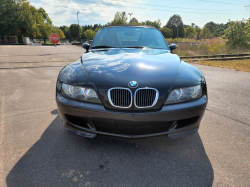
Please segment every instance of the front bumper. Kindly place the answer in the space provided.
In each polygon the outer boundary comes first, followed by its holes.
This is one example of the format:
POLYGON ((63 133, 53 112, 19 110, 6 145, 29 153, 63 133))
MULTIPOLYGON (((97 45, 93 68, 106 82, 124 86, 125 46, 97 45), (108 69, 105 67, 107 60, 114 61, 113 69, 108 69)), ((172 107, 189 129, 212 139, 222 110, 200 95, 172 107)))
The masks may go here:
POLYGON ((127 138, 140 138, 164 135, 168 135, 169 138, 173 139, 183 137, 197 132, 207 104, 207 98, 204 94, 200 99, 193 101, 183 103, 168 105, 164 105, 160 111, 152 111, 140 113, 136 112, 136 113, 106 110, 103 105, 82 102, 68 99, 57 93, 56 99, 59 112, 66 130, 71 133, 82 136, 92 138, 96 137, 99 134, 127 138))

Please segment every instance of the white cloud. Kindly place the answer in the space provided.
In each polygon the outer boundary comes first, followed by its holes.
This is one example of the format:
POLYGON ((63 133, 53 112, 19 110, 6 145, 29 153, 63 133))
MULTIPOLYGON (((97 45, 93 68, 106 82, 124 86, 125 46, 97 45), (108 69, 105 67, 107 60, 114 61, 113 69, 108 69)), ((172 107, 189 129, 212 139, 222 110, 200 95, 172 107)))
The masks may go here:
POLYGON ((41 7, 45 9, 52 21, 54 25, 58 26, 65 25, 69 25, 73 23, 77 23, 77 11, 79 11, 79 19, 80 25, 93 24, 98 23, 105 24, 113 19, 114 15, 117 11, 124 11, 128 12, 128 8, 126 6, 128 5, 127 0, 122 2, 111 0, 104 0, 100 1, 92 0, 52 0, 54 1, 48 0, 41 0, 38 2, 31 0, 31 4, 37 8, 41 7))
MULTIPOLYGON (((77 11, 80 11, 79 17, 80 25, 92 24, 105 24, 114 19, 114 14, 118 11, 126 11, 126 13, 133 13, 132 17, 136 17, 139 21, 143 21, 147 20, 154 21, 161 18, 162 26, 166 24, 169 18, 174 14, 179 14, 182 18, 185 24, 195 23, 201 27, 202 27, 208 22, 213 21, 217 23, 226 23, 228 19, 235 20, 240 20, 243 18, 248 18, 248 12, 244 7, 237 7, 237 13, 232 14, 232 12, 221 12, 220 9, 235 9, 234 5, 229 5, 221 7, 217 4, 202 2, 196 3, 185 0, 173 1, 171 3, 165 0, 153 0, 155 1, 147 0, 30 0, 32 5, 33 5, 37 8, 41 7, 45 9, 55 26, 69 25, 73 23, 77 23, 77 11), (214 9, 215 12, 221 14, 210 14, 211 11, 206 11, 207 15, 202 9, 214 9), (174 8, 173 7, 182 7, 182 9, 174 8), (146 5, 144 4, 152 4, 155 6, 146 5), (200 12, 197 14, 189 12, 200 12), (198 9, 193 11, 192 8, 198 9), (172 9, 168 6, 173 6, 172 9)), ((247 3, 250 0, 241 0, 247 3)))

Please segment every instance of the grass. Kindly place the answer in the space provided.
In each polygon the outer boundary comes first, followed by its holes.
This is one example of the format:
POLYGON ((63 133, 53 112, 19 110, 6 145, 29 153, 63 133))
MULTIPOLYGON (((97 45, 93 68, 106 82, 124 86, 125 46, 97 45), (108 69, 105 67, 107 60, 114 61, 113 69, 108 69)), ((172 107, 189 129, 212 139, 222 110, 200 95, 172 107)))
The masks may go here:
POLYGON ((191 56, 204 55, 208 55, 227 54, 236 54, 245 53, 249 53, 249 48, 247 51, 247 49, 235 46, 234 47, 223 44, 209 44, 205 45, 198 45, 200 46, 189 45, 183 46, 179 45, 177 49, 174 52, 180 56, 191 56))
MULTIPOLYGON (((236 46, 230 46, 225 44, 225 40, 221 38, 215 38, 197 41, 192 39, 180 39, 182 38, 173 39, 169 38, 171 39, 166 39, 166 40, 169 44, 177 42, 187 42, 183 45, 178 45, 178 48, 173 52, 180 56, 190 56, 207 55, 228 54, 250 53, 250 50, 248 49, 236 46), (192 45, 192 42, 203 42, 198 45, 192 45)), ((194 63, 204 65, 218 67, 232 69, 237 71, 241 71, 250 72, 250 61, 249 59, 246 59, 242 60, 220 61, 199 61, 194 63)))
MULTIPOLYGON (((181 42, 190 42, 184 45, 178 45, 178 48, 173 52, 181 56, 188 56, 207 55, 226 54, 232 54, 249 53, 249 49, 244 48, 236 46, 230 46, 225 44, 225 41, 220 38, 211 38, 213 39, 208 39, 200 41, 197 42, 203 42, 202 44, 198 45, 192 45, 192 42, 195 42, 195 40, 189 39, 175 39, 181 42)), ((174 39, 165 39, 169 42, 167 43, 173 43, 175 42, 170 40, 176 40, 174 39)))
POLYGON ((182 42, 200 42, 205 43, 203 42, 208 43, 222 43, 224 42, 222 38, 218 37, 217 38, 203 39, 198 40, 194 39, 186 38, 166 38, 167 43, 182 42))
POLYGON ((230 69, 232 69, 237 71, 241 71, 250 72, 250 60, 248 59, 244 60, 239 60, 223 61, 198 61, 197 63, 201 65, 205 65, 209 66, 225 68, 230 69))
MULTIPOLYGON (((166 38, 167 43, 182 42, 201 42, 202 41, 201 40, 198 40, 198 41, 194 39, 182 38, 166 38)), ((202 42, 204 42, 204 41, 203 39, 202 42)))

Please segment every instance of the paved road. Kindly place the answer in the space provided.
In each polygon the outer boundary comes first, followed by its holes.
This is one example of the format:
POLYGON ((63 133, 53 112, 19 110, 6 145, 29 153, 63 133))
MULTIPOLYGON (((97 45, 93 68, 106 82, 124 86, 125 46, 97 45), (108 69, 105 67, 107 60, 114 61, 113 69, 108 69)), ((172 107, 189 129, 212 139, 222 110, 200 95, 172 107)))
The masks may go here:
POLYGON ((37 67, 35 68, 44 67, 58 67, 63 66, 63 65, 74 61, 81 56, 84 50, 82 47, 78 46, 56 46, 58 47, 50 46, 12 46, 8 45, 10 46, 0 46, 0 68, 3 69, 8 69, 10 68, 15 69, 27 67, 25 68, 32 68, 37 67))
POLYGON ((71 60, 76 59, 82 54, 83 49, 74 46, 52 47, 0 46, 0 173, 0 186, 12 187, 17 186, 90 186, 165 186, 233 186, 250 187, 250 73, 241 72, 212 67, 196 65, 205 75, 208 83, 209 101, 199 132, 192 136, 172 141, 164 136, 145 139, 131 140, 101 136, 95 139, 87 139, 69 134, 64 131, 55 103, 55 82, 61 67, 71 60), (49 58, 56 59, 53 64, 49 58), (32 61, 29 67, 27 61, 32 61))

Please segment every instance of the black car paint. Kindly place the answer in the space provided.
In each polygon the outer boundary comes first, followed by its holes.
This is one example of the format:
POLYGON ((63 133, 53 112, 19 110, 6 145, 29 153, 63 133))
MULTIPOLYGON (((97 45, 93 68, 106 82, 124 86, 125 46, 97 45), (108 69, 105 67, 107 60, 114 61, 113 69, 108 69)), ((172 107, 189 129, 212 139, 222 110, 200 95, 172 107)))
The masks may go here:
MULTIPOLYGON (((72 129, 71 133, 79 135, 82 133, 90 137, 94 137, 99 134, 114 136, 126 138, 141 138, 162 135, 168 135, 172 139, 173 139, 188 135, 192 132, 193 133, 197 132, 198 129, 207 104, 207 97, 204 95, 199 99, 193 101, 175 104, 173 105, 164 105, 160 111, 152 111, 136 113, 134 112, 128 112, 107 110, 103 105, 88 103, 81 102, 65 98, 61 95, 58 89, 56 99, 57 97, 57 104, 59 111, 59 113, 67 130, 72 129), (90 123, 93 120, 109 121, 113 126, 119 127, 120 122, 125 121, 128 125, 136 122, 140 124, 151 122, 153 123, 169 121, 176 121, 192 117, 198 116, 198 120, 193 123, 182 128, 173 128, 163 132, 151 134, 139 135, 131 135, 117 134, 110 132, 111 133, 101 132, 82 127, 69 121, 66 117, 66 115, 71 115, 79 117, 83 117, 88 118, 90 123)), ((60 87, 60 81, 58 81, 58 87, 60 87)), ((136 123, 135 126, 136 129, 136 123)))
POLYGON ((89 43, 83 43, 82 46, 86 51, 87 53, 89 51, 90 45, 89 43))
MULTIPOLYGON (((114 109, 108 100, 107 92, 110 88, 117 87, 128 87, 128 81, 137 80, 139 88, 147 87, 156 88, 159 92, 159 98, 157 104, 151 108, 139 109, 133 106, 130 109, 116 108, 116 110, 131 110, 135 111, 148 110, 159 110, 164 104, 171 90, 178 88, 193 86, 206 83, 201 72, 195 67, 180 60, 178 56, 169 52, 168 50, 152 49, 140 49, 112 48, 114 49, 96 50, 92 50, 82 55, 81 59, 65 67, 60 73, 58 79, 63 82, 72 85, 92 88, 96 90, 102 102, 107 109, 114 109)), ((135 88, 130 88, 134 94, 135 88)), ((206 93, 206 88, 202 91, 206 93)))
POLYGON ((87 51, 79 60, 64 67, 59 74, 56 89, 56 99, 59 112, 66 130, 71 133, 85 137, 94 138, 97 134, 101 134, 126 138, 138 138, 165 135, 172 139, 183 137, 197 132, 208 101, 206 81, 202 73, 195 67, 183 61, 176 55, 170 52, 177 46, 172 45, 170 50, 155 49, 145 48, 141 49, 129 48, 114 48, 92 49, 89 45, 87 51), (138 88, 149 87, 156 88, 159 92, 159 98, 156 105, 152 107, 143 109, 138 109, 133 104, 131 108, 127 109, 112 107, 107 98, 107 93, 110 88, 117 87, 123 87, 128 88, 128 82, 134 80, 138 82, 137 88, 130 88, 133 93, 138 88), (77 117, 82 117, 88 119, 88 126, 93 120, 106 121, 114 128, 121 127, 120 123, 124 122, 125 126, 133 123, 137 128, 137 123, 141 124, 150 122, 154 123, 161 122, 166 123, 170 121, 174 123, 167 131, 155 133, 139 135, 128 135, 113 133, 111 127, 109 132, 98 131, 98 129, 87 128, 78 124, 73 123, 65 116, 69 115, 77 117), (96 104, 78 101, 63 97, 61 94, 61 87, 62 83, 78 86, 93 88, 97 92, 102 104, 96 104), (192 101, 174 104, 164 104, 173 89, 199 85, 200 83, 202 87, 202 97, 192 101), (197 120, 182 127, 176 128, 174 124, 186 119, 193 118, 197 116, 197 120))
POLYGON ((169 47, 171 51, 172 53, 173 51, 173 50, 177 49, 177 45, 175 44, 171 44, 169 47))

